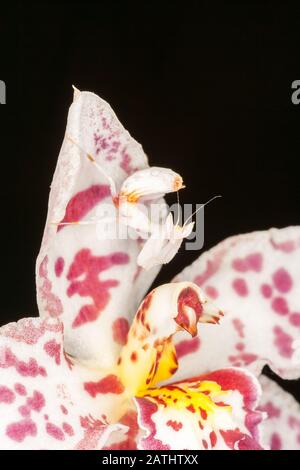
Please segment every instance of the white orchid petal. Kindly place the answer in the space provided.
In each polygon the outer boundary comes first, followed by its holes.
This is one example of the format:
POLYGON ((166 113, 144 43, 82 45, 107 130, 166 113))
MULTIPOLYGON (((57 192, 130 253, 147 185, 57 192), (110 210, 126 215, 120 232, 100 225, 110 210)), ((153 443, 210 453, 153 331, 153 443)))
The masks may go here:
POLYGON ((188 338, 183 334, 177 336, 176 341, 181 351, 180 368, 183 375, 178 375, 178 380, 195 372, 200 373, 220 367, 235 366, 245 366, 258 375, 265 364, 269 364, 274 371, 285 378, 296 378, 300 376, 299 344, 300 332, 300 227, 289 227, 284 229, 273 229, 263 232, 256 232, 229 238, 209 251, 201 255, 199 259, 175 278, 176 281, 189 280, 199 285, 210 298, 214 299, 223 310, 225 315, 218 331, 205 325, 201 330, 197 347, 186 342, 188 338), (185 343, 185 352, 180 345, 185 343))
POLYGON ((262 387, 262 397, 260 401, 259 409, 265 412, 267 416, 262 425, 262 433, 264 444, 271 450, 300 450, 300 405, 292 395, 285 391, 277 384, 272 380, 262 375, 259 379, 262 387))
POLYGON ((118 418, 125 414, 126 406, 122 394, 123 390, 121 384, 96 369, 87 369, 74 362, 63 353, 63 324, 56 319, 27 318, 0 328, 0 449, 100 449, 104 447, 111 434, 122 429, 123 424, 118 424, 118 418))
POLYGON ((142 297, 158 272, 159 266, 149 271, 141 270, 137 263, 137 257, 143 244, 141 240, 130 238, 119 239, 117 233, 113 236, 107 236, 108 227, 115 226, 102 220, 107 211, 116 219, 116 212, 106 175, 112 178, 118 191, 129 175, 147 167, 147 159, 140 144, 135 141, 123 127, 108 104, 103 100, 92 93, 76 91, 69 113, 66 134, 59 157, 51 189, 46 227, 36 269, 38 303, 41 316, 59 317, 63 321, 65 329, 65 348, 72 355, 85 360, 98 361, 103 368, 113 365, 122 345, 125 341, 130 322, 142 297), (86 225, 74 224, 57 226, 52 223, 58 221, 65 223, 81 221, 86 225), (94 225, 87 222, 98 218, 98 223, 94 225), (94 159, 103 171, 98 171, 94 164, 94 159))

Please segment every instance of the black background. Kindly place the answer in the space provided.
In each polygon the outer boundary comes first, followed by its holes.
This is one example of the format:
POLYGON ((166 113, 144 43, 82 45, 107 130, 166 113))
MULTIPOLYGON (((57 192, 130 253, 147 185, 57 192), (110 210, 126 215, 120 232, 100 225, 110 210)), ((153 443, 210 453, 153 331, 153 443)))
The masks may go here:
MULTIPOLYGON (((1 3, 0 78, 7 84, 7 105, 0 106, 1 198, 1 233, 3 237, 1 256, 1 324, 38 313, 35 298, 34 266, 40 243, 46 215, 49 188, 63 136, 68 108, 72 97, 72 83, 82 90, 94 91, 110 103, 123 124, 143 146, 152 164, 169 167, 183 175, 188 188, 181 193, 181 203, 203 202, 218 193, 224 196, 208 206, 205 213, 205 249, 233 234, 300 223, 299 204, 299 187, 300 107, 291 103, 291 83, 300 77, 300 4, 295 2, 233 1, 222 2, 186 1, 102 1, 94 2, 11 2, 5 6, 1 3)), ((163 268, 156 283, 164 282, 196 258, 199 253, 181 251, 170 264, 163 268)), ((295 394, 300 387, 296 382, 283 385, 295 394)))

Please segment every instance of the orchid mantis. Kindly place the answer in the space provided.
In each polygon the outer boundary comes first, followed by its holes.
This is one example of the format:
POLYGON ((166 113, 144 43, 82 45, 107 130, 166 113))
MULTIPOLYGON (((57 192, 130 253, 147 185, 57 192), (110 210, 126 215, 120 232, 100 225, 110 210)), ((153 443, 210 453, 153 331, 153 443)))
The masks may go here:
MULTIPOLYGON (((95 157, 81 148, 75 140, 68 135, 68 140, 78 147, 86 157, 107 180, 109 184, 112 200, 118 212, 118 217, 121 222, 142 236, 147 238, 141 250, 137 261, 138 265, 147 270, 155 266, 169 263, 177 253, 184 239, 190 235, 194 226, 194 222, 187 223, 195 214, 207 204, 219 196, 215 196, 195 211, 183 225, 179 225, 179 211, 177 220, 175 224, 171 212, 166 217, 163 209, 166 209, 164 204, 151 204, 160 200, 168 193, 177 192, 185 187, 181 176, 170 169, 159 167, 151 167, 137 171, 125 179, 122 184, 119 193, 114 181, 97 162, 95 157), (149 209, 153 211, 153 207, 155 212, 148 215, 149 209), (154 214, 154 220, 151 219, 154 214)), ((97 224, 98 220, 62 223, 66 225, 84 225, 97 224)))
MULTIPOLYGON (((189 222, 192 217, 204 207, 215 199, 222 196, 218 195, 211 198, 210 200, 203 204, 193 213, 189 217, 182 226, 179 223, 179 211, 176 223, 174 224, 172 213, 168 214, 165 224, 161 226, 156 226, 148 240, 146 242, 140 253, 137 261, 139 265, 146 269, 151 269, 154 265, 166 264, 171 261, 179 250, 184 239, 190 235, 193 229, 195 222, 189 222)), ((178 202, 178 208, 179 206, 179 200, 178 202)))
MULTIPOLYGON (((152 204, 153 201, 158 201, 162 199, 164 195, 173 192, 177 192, 185 187, 181 176, 170 169, 159 167, 152 167, 140 170, 135 172, 126 179, 122 184, 119 192, 114 181, 103 169, 97 162, 95 157, 83 150, 79 145, 72 137, 67 136, 68 140, 78 147, 86 157, 107 180, 109 184, 113 203, 118 211, 119 220, 124 224, 137 232, 144 237, 150 235, 146 241, 140 253, 138 260, 138 265, 146 269, 149 269, 157 265, 169 263, 178 251, 184 238, 188 237, 193 229, 194 223, 185 224, 181 227, 178 219, 174 226, 173 218, 171 212, 166 218, 162 211, 162 204, 152 204), (148 216, 148 210, 155 208, 150 217, 148 216), (154 215, 154 221, 150 218, 154 215)), ((74 222, 61 223, 64 225, 83 225, 98 224, 97 220, 74 222)), ((56 222, 57 226, 62 224, 56 222)))

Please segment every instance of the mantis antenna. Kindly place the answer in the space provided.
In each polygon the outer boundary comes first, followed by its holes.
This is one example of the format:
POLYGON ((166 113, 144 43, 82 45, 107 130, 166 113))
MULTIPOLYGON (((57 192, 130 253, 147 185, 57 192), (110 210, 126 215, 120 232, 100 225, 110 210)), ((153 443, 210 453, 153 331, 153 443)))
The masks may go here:
POLYGON ((180 202, 179 195, 179 191, 177 191, 177 200, 178 212, 177 217, 176 226, 179 225, 180 211, 180 202))
POLYGON ((186 226, 186 225, 191 218, 204 207, 211 202, 216 199, 222 197, 221 195, 216 195, 210 199, 205 203, 203 204, 190 215, 184 223, 183 227, 186 226))

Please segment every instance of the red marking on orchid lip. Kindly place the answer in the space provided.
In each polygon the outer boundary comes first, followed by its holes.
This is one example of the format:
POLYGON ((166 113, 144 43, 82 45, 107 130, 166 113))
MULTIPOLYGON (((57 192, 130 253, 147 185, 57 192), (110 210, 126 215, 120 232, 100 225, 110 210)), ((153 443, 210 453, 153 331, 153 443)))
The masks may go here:
POLYGON ((37 427, 35 423, 30 419, 26 418, 27 419, 21 420, 21 421, 9 424, 6 429, 6 435, 11 439, 17 442, 22 442, 27 436, 31 436, 33 437, 37 435, 37 427))
POLYGON ((14 388, 16 392, 17 393, 22 396, 25 396, 27 393, 26 389, 24 385, 20 383, 16 383, 14 386, 14 388))
POLYGON ((138 357, 136 352, 134 350, 131 354, 130 358, 132 362, 136 362, 138 357))
POLYGON ((98 394, 106 394, 110 393, 115 394, 120 394, 124 392, 124 387, 122 383, 116 375, 110 374, 96 382, 84 382, 84 389, 94 398, 98 394))
POLYGON ((222 259, 225 253, 225 250, 222 250, 215 254, 215 255, 213 259, 211 260, 207 260, 206 267, 206 268, 202 274, 196 276, 193 281, 194 283, 201 287, 203 284, 217 272, 221 265, 222 259))
POLYGON ((182 290, 179 295, 177 301, 177 305, 178 313, 174 320, 180 326, 187 331, 194 337, 197 333, 197 323, 203 311, 203 307, 198 295, 196 291, 190 287, 187 287, 182 290), (193 309, 195 315, 193 319, 190 319, 189 315, 185 312, 185 307, 189 307, 193 309))
POLYGON ((262 284, 260 289, 263 296, 263 297, 268 298, 270 298, 272 295, 272 287, 268 284, 262 284))
POLYGON ((234 430, 224 430, 220 429, 220 433, 224 440, 227 446, 228 447, 232 450, 236 449, 235 448, 235 444, 242 439, 245 436, 238 428, 234 430))
POLYGON ((191 412, 193 413, 197 412, 196 411, 193 405, 191 404, 187 406, 186 409, 191 412))
POLYGON ((50 422, 47 422, 46 425, 46 432, 52 437, 57 440, 63 441, 65 438, 63 431, 56 425, 50 422))
POLYGON ((217 436, 215 432, 213 431, 212 431, 209 436, 210 438, 211 446, 212 448, 215 447, 217 440, 217 436))
POLYGON ((174 420, 168 420, 166 424, 167 426, 171 427, 174 431, 178 432, 183 426, 181 422, 178 422, 174 420))
POLYGON ((144 398, 137 398, 136 401, 138 402, 140 410, 140 419, 144 426, 146 426, 149 430, 149 434, 146 438, 142 438, 141 441, 146 447, 148 449, 166 450, 170 450, 170 445, 164 444, 160 439, 156 439, 157 429, 156 425, 152 418, 158 409, 158 405, 144 398))
POLYGON ((269 401, 263 405, 259 406, 258 409, 267 413, 268 419, 280 417, 281 413, 281 412, 280 408, 276 407, 272 402, 269 401))
POLYGON ((237 278, 232 282, 232 286, 235 291, 239 296, 244 297, 248 295, 248 288, 245 280, 241 278, 237 278))
POLYGON ((123 317, 119 317, 113 322, 112 327, 113 334, 113 338, 115 342, 121 345, 125 345, 127 341, 127 339, 129 328, 129 323, 127 319, 123 317))
MULTIPOLYGON (((243 397, 245 406, 249 408, 256 402, 257 398, 257 391, 256 384, 254 384, 252 378, 247 375, 243 372, 239 370, 233 369, 223 369, 209 373, 190 379, 190 381, 197 381, 209 380, 214 381, 219 384, 224 391, 229 390, 238 390, 243 397)), ((221 406, 221 402, 216 404, 219 404, 217 405, 221 406)))
POLYGON ((239 351, 243 351, 245 349, 245 345, 242 343, 236 343, 235 348, 239 351))
POLYGON ((216 402, 214 403, 218 406, 225 407, 229 405, 221 401, 220 402, 216 402))
POLYGON ((115 279, 110 279, 100 280, 98 275, 102 272, 116 265, 121 265, 129 263, 129 256, 125 253, 117 252, 104 256, 92 256, 90 249, 81 249, 75 256, 74 260, 70 266, 67 278, 70 282, 67 292, 69 297, 77 294, 82 297, 92 297, 93 303, 82 306, 79 312, 72 323, 73 328, 78 327, 88 322, 95 321, 103 310, 107 305, 110 299, 109 289, 119 285, 119 281, 115 279), (77 280, 80 278, 85 274, 84 280, 77 280))
POLYGON ((281 315, 287 315, 289 312, 289 308, 286 299, 282 297, 278 297, 274 298, 271 305, 274 312, 281 315))
POLYGON ((1 363, 0 361, 0 368, 14 367, 18 373, 22 376, 27 377, 35 377, 39 375, 46 377, 47 375, 45 368, 38 365, 37 361, 34 358, 30 358, 27 362, 19 360, 12 352, 9 348, 5 348, 7 349, 3 352, 1 363))
POLYGON ((240 338, 244 338, 244 330, 245 326, 242 321, 238 318, 236 318, 232 320, 233 325, 237 332, 240 338))
POLYGON ((206 440, 202 439, 202 443, 205 450, 206 449, 207 451, 208 447, 208 444, 206 440))
POLYGON ((217 298, 219 294, 217 289, 215 287, 208 285, 204 288, 206 295, 213 299, 213 300, 217 298))
POLYGON ((276 242, 272 239, 271 238, 270 242, 274 249, 287 253, 291 253, 292 252, 296 249, 296 245, 294 241, 293 240, 289 240, 282 242, 276 242))
POLYGON ((300 326, 300 313, 292 313, 291 315, 290 313, 289 320, 290 324, 292 324, 294 326, 300 326))
POLYGON ((60 359, 61 345, 58 343, 57 343, 55 339, 51 340, 50 340, 44 344, 44 349, 47 354, 54 359, 57 365, 61 364, 60 363, 60 359))
POLYGON ((291 277, 289 273, 284 268, 280 268, 274 273, 272 277, 274 284, 275 288, 281 293, 285 293, 289 292, 292 287, 293 282, 291 277))
POLYGON ((14 402, 15 398, 15 395, 13 391, 6 386, 0 385, 0 403, 10 404, 14 402))
POLYGON ((200 346, 200 341, 199 337, 193 337, 195 338, 180 341, 175 347, 176 347, 176 353, 177 359, 179 359, 198 350, 200 346))
POLYGON ((282 328, 278 326, 275 326, 273 330, 275 337, 274 343, 277 348, 280 355, 284 357, 289 358, 293 355, 293 351, 294 352, 292 347, 293 339, 290 335, 285 332, 284 332, 282 328))
POLYGON ((60 277, 63 271, 64 267, 64 259, 62 257, 58 257, 55 263, 54 269, 57 277, 60 277))
POLYGON ((271 436, 270 446, 271 450, 281 450, 282 446, 281 438, 280 437, 278 433, 274 432, 271 436))
POLYGON ((40 412, 41 410, 45 405, 45 399, 42 393, 38 391, 34 391, 32 397, 28 397, 27 400, 27 406, 31 407, 29 408, 37 412, 40 412))
MULTIPOLYGON (((66 207, 65 214, 63 218, 60 223, 66 223, 75 222, 79 221, 102 200, 110 195, 110 189, 109 185, 93 185, 86 189, 77 193, 71 198, 66 207)), ((58 225, 57 232, 67 226, 65 225, 58 225)))
POLYGON ((260 272, 262 268, 262 263, 263 259, 261 254, 259 253, 253 253, 243 258, 237 258, 232 261, 232 268, 239 272, 246 272, 250 270, 252 270, 256 272, 260 272))
POLYGON ((69 424, 65 422, 63 422, 62 427, 64 432, 70 436, 73 436, 75 434, 74 431, 73 427, 69 424))
POLYGON ((48 272, 47 268, 48 262, 48 256, 46 256, 41 263, 39 269, 39 276, 42 284, 38 286, 40 296, 44 302, 44 309, 50 316, 57 317, 63 313, 63 308, 62 303, 58 296, 55 295, 52 291, 52 284, 48 277, 48 272))
POLYGON ((238 450, 264 450, 257 441, 256 438, 250 436, 246 434, 245 433, 243 437, 238 443, 238 450))

